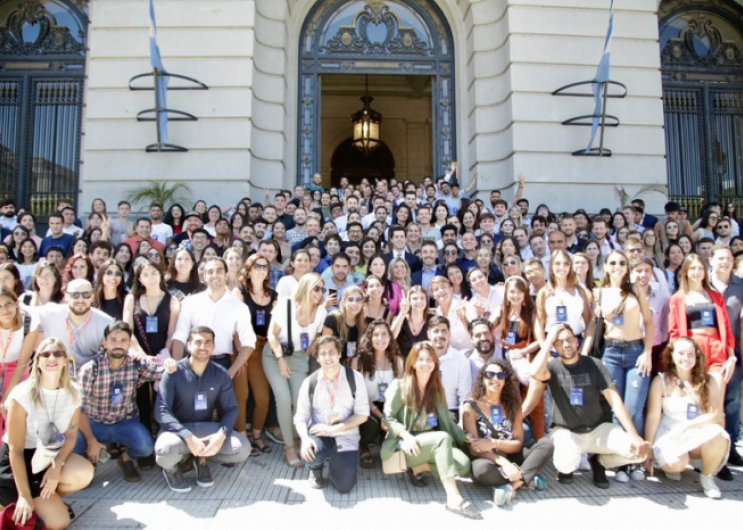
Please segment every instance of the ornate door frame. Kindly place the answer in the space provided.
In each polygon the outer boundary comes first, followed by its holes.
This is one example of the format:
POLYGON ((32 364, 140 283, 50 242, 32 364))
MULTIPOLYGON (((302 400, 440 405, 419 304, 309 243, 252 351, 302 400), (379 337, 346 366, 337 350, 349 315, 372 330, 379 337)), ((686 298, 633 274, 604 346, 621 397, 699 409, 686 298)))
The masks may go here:
POLYGON ((313 175, 321 170, 321 75, 331 73, 422 75, 433 77, 433 134, 434 176, 444 175, 456 157, 456 128, 454 50, 451 30, 442 12, 432 0, 320 0, 309 12, 302 27, 299 43, 299 65, 297 155, 297 183, 308 185, 313 175))

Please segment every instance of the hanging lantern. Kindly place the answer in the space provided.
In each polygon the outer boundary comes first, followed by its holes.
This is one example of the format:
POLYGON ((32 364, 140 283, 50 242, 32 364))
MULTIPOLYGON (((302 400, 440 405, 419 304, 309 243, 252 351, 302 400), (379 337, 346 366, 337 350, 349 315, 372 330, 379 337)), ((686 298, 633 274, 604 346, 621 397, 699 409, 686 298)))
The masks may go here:
POLYGON ((368 94, 368 74, 366 77, 366 88, 365 95, 360 98, 364 104, 363 108, 351 116, 353 124, 353 146, 367 154, 377 148, 380 143, 380 126, 382 119, 382 115, 378 112, 371 108, 370 103, 375 99, 368 94))

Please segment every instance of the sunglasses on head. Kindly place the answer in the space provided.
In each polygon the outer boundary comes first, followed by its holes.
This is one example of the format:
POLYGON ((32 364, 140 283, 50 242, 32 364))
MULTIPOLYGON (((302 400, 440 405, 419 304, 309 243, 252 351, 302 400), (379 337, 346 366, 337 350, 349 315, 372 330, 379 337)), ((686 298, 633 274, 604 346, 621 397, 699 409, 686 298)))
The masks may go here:
POLYGON ((505 372, 501 372, 487 371, 484 373, 484 377, 489 380, 496 379, 502 380, 506 380, 508 378, 508 374, 505 372))
POLYGON ((47 351, 37 352, 37 355, 42 358, 48 358, 52 356, 56 358, 61 358, 66 357, 66 352, 65 352, 61 350, 55 350, 53 351, 47 351))
POLYGON ((83 292, 68 292, 67 295, 71 298, 75 300, 82 299, 80 298, 86 299, 86 300, 91 298, 93 293, 92 291, 87 291, 83 292))

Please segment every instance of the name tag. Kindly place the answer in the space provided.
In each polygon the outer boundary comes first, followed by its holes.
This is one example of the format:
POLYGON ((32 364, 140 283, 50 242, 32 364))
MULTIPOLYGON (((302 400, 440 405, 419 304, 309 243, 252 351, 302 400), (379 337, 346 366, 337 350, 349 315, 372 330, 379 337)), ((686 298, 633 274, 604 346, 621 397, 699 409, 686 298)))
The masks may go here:
POLYGON ((347 358, 351 358, 355 356, 356 354, 357 345, 356 341, 349 341, 346 346, 347 358))
POLYGON ((568 320, 568 314, 567 307, 565 306, 557 306, 556 310, 556 314, 557 322, 560 323, 566 323, 568 320))
POLYGON ((200 411, 207 410, 207 397, 205 392, 198 392, 195 394, 194 411, 200 411))
POLYGON ((265 310, 257 310, 256 315, 256 324, 259 326, 265 326, 266 324, 266 314, 265 310))
POLYGON ((495 406, 491 406, 491 423, 496 424, 500 424, 504 423, 504 415, 502 406, 498 405, 493 405, 495 406))
POLYGON ((618 315, 614 315, 612 319, 612 324, 616 326, 623 326, 625 322, 624 318, 624 314, 620 314, 618 315))
POLYGON ((687 420, 693 420, 698 417, 701 413, 700 408, 698 405, 694 404, 688 404, 687 411, 687 420))
POLYGON ((158 333, 158 318, 155 316, 148 316, 146 319, 146 333, 158 333))
POLYGON ((123 385, 120 383, 115 383, 112 385, 111 398, 111 403, 114 405, 120 405, 124 403, 124 398, 123 385))
POLYGON ((583 406, 584 403, 583 398, 583 388, 572 388, 570 394, 570 405, 575 406, 583 406))
POLYGON ((714 326, 714 314, 713 310, 703 310, 702 313, 702 325, 707 326, 714 326))
POLYGON ((339 412, 331 412, 326 415, 326 421, 327 425, 333 425, 337 424, 341 422, 341 413, 339 412))
POLYGON ((437 428, 438 426, 438 418, 436 413, 429 413, 427 417, 427 423, 428 427, 433 428, 437 428))
POLYGON ((76 380, 76 375, 75 364, 72 359, 71 357, 68 363, 69 371, 71 379, 76 380))
POLYGON ((378 386, 379 399, 377 400, 384 402, 386 398, 385 399, 385 394, 388 388, 388 383, 380 383, 378 386))
POLYGON ((517 335, 515 331, 510 331, 507 333, 507 337, 506 339, 509 344, 516 344, 517 342, 517 335))
POLYGON ((303 333, 300 333, 300 345, 301 349, 307 350, 310 346, 309 334, 305 332, 301 332, 303 333))

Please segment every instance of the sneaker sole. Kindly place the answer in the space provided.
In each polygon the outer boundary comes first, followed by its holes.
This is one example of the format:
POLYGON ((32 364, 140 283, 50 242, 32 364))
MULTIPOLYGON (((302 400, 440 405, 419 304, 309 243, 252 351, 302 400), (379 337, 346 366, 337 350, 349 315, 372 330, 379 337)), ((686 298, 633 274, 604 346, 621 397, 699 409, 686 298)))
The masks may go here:
POLYGON ((166 483, 171 490, 175 492, 182 493, 187 493, 189 492, 193 489, 189 486, 186 488, 180 488, 180 489, 173 486, 172 486, 168 480, 165 470, 163 470, 163 474, 166 481, 166 483))
MULTIPOLYGON (((210 488, 214 486, 214 481, 208 482, 202 482, 197 479, 196 482, 199 487, 204 488, 210 488)), ((198 469, 196 464, 196 460, 194 459, 193 467, 193 471, 195 471, 198 478, 198 469)))

